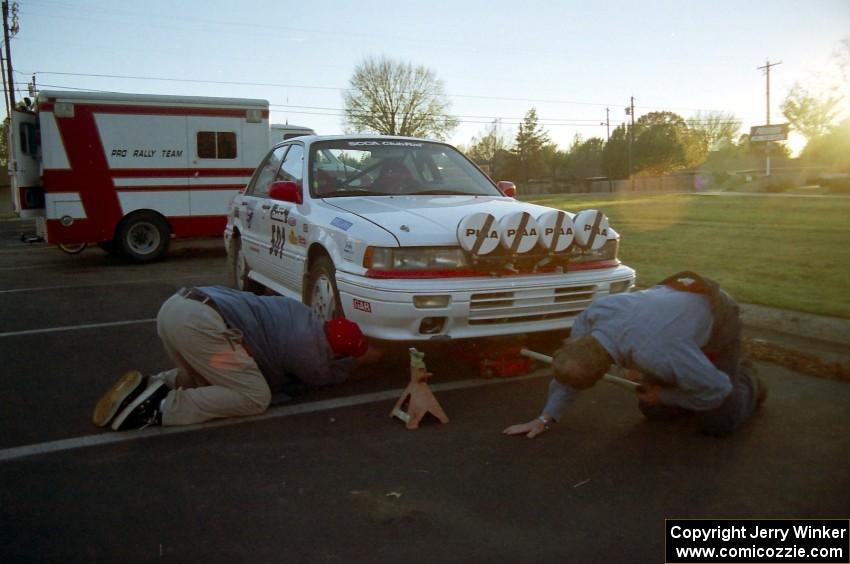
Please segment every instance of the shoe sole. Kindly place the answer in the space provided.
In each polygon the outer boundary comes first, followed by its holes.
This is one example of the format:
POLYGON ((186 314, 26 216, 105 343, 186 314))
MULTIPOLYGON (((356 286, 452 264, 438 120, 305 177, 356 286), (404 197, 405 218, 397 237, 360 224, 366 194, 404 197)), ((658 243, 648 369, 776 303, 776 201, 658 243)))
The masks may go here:
POLYGON ((136 393, 141 393, 144 379, 140 372, 134 371, 126 373, 100 398, 95 407, 92 419, 93 423, 99 427, 105 427, 112 419, 136 393))
POLYGON ((117 415, 113 421, 111 428, 116 431, 121 429, 121 426, 127 418, 133 411, 137 407, 152 395, 161 387, 165 386, 165 383, 159 380, 150 384, 117 415))

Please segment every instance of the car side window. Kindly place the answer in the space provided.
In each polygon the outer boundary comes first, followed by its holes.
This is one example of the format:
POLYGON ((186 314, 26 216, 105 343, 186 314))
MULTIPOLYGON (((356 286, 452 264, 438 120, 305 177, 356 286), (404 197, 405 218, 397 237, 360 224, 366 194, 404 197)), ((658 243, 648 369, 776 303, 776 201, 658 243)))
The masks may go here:
POLYGON ((294 144, 286 155, 282 164, 276 176, 275 181, 293 181, 300 186, 302 185, 303 173, 303 164, 304 150, 302 145, 294 144))
POLYGON ((279 147, 270 153, 263 162, 258 169, 251 184, 246 192, 248 195, 261 198, 268 197, 269 189, 277 174, 284 156, 289 145, 279 147))

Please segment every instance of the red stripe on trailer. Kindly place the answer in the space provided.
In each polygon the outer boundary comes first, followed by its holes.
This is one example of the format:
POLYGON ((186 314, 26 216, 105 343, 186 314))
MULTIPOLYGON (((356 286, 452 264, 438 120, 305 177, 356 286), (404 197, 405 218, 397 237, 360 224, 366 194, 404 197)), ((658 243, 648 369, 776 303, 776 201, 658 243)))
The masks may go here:
MULTIPOLYGON (((107 159, 102 145, 94 116, 90 108, 83 106, 77 106, 73 118, 56 117, 56 122, 70 166, 70 170, 44 170, 44 184, 46 192, 74 191, 79 193, 87 218, 98 218, 97 225, 92 227, 93 240, 102 241, 112 239, 115 227, 122 217, 121 206, 110 175, 107 159)), ((66 243, 61 235, 54 243, 66 243)))
POLYGON ((211 233, 223 234, 226 224, 227 216, 193 216, 191 217, 170 217, 166 218, 171 225, 173 233, 177 237, 199 237, 204 236, 209 237, 211 233))
POLYGON ((245 184, 211 185, 202 185, 188 186, 184 184, 182 185, 149 185, 119 186, 115 189, 120 192, 137 191, 145 192, 146 191, 159 191, 163 192, 174 191, 187 191, 194 192, 210 190, 211 191, 238 191, 244 188, 245 184))
MULTIPOLYGON (((99 237, 99 226, 91 219, 77 219, 68 227, 62 226, 58 219, 48 219, 46 223, 48 239, 51 243, 71 244, 76 243, 89 243, 104 240, 99 237)), ((183 217, 168 217, 164 219, 170 224, 174 237, 209 237, 211 233, 217 234, 223 233, 226 223, 226 216, 185 216, 183 217)))
POLYGON ((53 244, 62 244, 89 243, 103 240, 100 236, 100 225, 91 219, 75 219, 71 225, 66 227, 62 225, 59 219, 46 219, 47 241, 53 244))
MULTIPOLYGON (((193 116, 234 117, 246 117, 246 113, 249 108, 186 107, 110 104, 95 104, 73 101, 75 111, 84 108, 92 113, 107 114, 152 115, 193 116)), ((37 104, 39 111, 46 111, 53 112, 55 100, 37 104)), ((262 118, 269 118, 269 110, 261 109, 262 118)))
POLYGON ((140 178, 163 177, 187 177, 191 176, 204 177, 238 177, 240 176, 249 177, 254 173, 254 168, 196 168, 140 169, 113 169, 109 172, 113 178, 130 178, 135 177, 140 178))

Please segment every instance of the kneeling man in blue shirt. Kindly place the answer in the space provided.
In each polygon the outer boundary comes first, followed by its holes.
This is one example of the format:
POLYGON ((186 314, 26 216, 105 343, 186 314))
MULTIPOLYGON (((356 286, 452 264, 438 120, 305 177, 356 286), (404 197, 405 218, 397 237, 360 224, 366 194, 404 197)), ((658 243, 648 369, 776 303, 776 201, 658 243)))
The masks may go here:
POLYGON ((754 374, 754 367, 747 361, 741 361, 741 324, 738 305, 716 282, 692 272, 681 272, 644 291, 609 296, 594 303, 576 318, 570 337, 553 357, 554 377, 550 384, 548 400, 540 416, 528 422, 510 426, 502 432, 509 435, 525 435, 532 438, 546 431, 552 423, 558 421, 579 391, 593 386, 613 364, 642 373, 638 391, 639 408, 649 420, 667 419, 687 414, 694 414, 702 432, 713 435, 728 435, 745 423, 766 398, 767 390, 754 374))

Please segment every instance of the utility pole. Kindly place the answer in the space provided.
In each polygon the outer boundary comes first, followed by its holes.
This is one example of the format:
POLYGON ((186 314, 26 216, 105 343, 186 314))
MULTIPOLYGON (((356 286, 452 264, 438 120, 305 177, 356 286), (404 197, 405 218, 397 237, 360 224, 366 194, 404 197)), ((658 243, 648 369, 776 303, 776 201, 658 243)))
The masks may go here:
POLYGON ((7 117, 11 117, 8 97, 6 95, 7 87, 7 83, 5 71, 5 56, 0 51, 0 74, 2 74, 2 78, 4 93, 4 99, 6 110, 7 117))
MULTIPOLYGON (((606 106, 606 120, 604 123, 606 126, 606 144, 610 142, 610 109, 606 106)), ((609 166, 606 166, 604 171, 608 181, 609 192, 613 192, 613 186, 612 181, 610 177, 610 170, 609 166)), ((603 125, 601 122, 600 125, 603 125)))
MULTIPOLYGON (((766 65, 761 67, 757 67, 757 70, 764 70, 766 77, 766 125, 770 125, 770 71, 771 67, 782 64, 782 60, 776 63, 772 63, 768 60, 766 60, 766 65)), ((765 175, 769 177, 771 173, 771 160, 770 156, 771 150, 771 142, 765 142, 766 160, 766 171, 765 175)))
POLYGON ((630 104, 626 109, 626 114, 631 116, 631 126, 629 130, 628 155, 628 172, 630 183, 630 190, 634 192, 634 181, 632 173, 633 169, 633 164, 632 149, 634 138, 634 97, 630 96, 630 104))
MULTIPOLYGON (((17 11, 17 4, 15 3, 12 8, 12 24, 10 30, 9 19, 9 5, 7 0, 2 0, 2 10, 4 34, 6 65, 6 69, 8 77, 8 99, 10 108, 14 110, 15 102, 15 91, 13 77, 13 71, 10 50, 10 36, 14 36, 18 32, 17 11)), ((10 118, 12 114, 8 114, 10 118)))
POLYGON ((611 140, 610 139, 610 109, 606 107, 606 121, 599 124, 602 125, 606 125, 606 142, 611 140))

